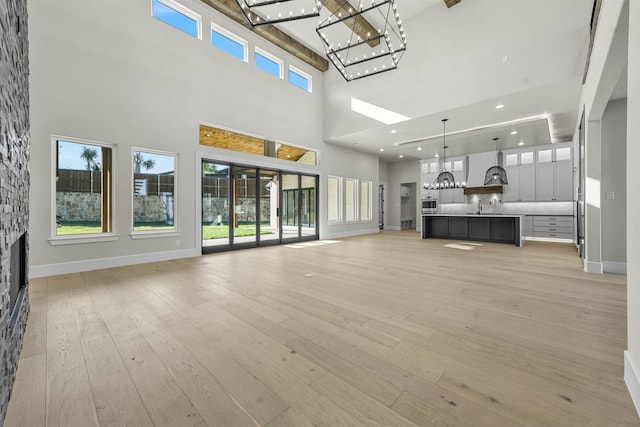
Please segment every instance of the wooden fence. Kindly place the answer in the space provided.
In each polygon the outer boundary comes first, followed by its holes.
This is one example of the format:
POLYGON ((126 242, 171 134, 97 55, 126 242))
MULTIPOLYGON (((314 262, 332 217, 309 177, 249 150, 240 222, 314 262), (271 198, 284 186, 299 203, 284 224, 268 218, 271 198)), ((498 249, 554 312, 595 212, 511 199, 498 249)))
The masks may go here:
MULTIPOLYGON (((58 171, 56 187, 56 192, 71 192, 100 193, 102 185, 101 179, 102 171, 71 170, 60 169, 58 171)), ((134 180, 147 180, 146 187, 147 195, 158 195, 163 192, 174 193, 174 175, 163 175, 139 173, 134 173, 134 180)))

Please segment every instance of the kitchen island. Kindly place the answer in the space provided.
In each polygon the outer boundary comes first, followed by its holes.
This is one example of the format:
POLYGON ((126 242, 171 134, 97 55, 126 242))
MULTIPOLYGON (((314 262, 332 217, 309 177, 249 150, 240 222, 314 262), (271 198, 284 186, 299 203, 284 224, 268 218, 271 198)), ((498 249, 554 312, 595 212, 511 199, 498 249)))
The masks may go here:
POLYGON ((514 244, 519 247, 524 245, 525 241, 522 228, 524 215, 492 213, 481 213, 455 214, 422 214, 422 239, 433 238, 450 239, 514 244))

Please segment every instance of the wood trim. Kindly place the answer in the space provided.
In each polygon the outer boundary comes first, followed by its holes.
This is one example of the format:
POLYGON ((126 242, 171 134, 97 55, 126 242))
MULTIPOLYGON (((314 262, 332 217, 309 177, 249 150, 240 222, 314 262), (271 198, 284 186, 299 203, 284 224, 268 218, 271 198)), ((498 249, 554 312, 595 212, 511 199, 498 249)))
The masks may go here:
POLYGON ((310 48, 273 25, 265 25, 252 27, 240 9, 235 0, 200 0, 205 4, 235 21, 244 27, 249 29, 261 37, 277 46, 304 62, 322 72, 327 71, 329 67, 329 63, 327 59, 317 53, 310 48))
POLYGON ((464 195, 475 194, 486 194, 503 193, 503 185, 488 185, 486 186, 468 187, 464 188, 464 195))
POLYGON ((444 0, 444 2, 448 9, 449 8, 450 8, 461 2, 461 0, 444 0))

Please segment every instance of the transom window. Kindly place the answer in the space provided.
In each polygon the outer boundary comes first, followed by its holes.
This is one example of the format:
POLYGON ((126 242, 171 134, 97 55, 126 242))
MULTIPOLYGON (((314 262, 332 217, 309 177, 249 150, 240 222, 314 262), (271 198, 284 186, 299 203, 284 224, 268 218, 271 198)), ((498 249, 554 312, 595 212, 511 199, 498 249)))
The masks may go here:
POLYGON ((256 67, 273 75, 279 78, 283 79, 283 61, 276 57, 261 49, 257 47, 255 49, 254 56, 256 67))
POLYGON ((211 32, 211 44, 215 47, 228 53, 246 62, 248 61, 248 42, 225 29, 217 25, 212 23, 211 32))
POLYGON ((152 16, 161 21, 195 38, 202 39, 201 20, 201 16, 193 11, 172 0, 152 0, 152 16))
POLYGON ((307 74, 293 66, 289 66, 289 73, 288 78, 290 83, 307 91, 310 92, 312 91, 311 81, 311 76, 307 74))

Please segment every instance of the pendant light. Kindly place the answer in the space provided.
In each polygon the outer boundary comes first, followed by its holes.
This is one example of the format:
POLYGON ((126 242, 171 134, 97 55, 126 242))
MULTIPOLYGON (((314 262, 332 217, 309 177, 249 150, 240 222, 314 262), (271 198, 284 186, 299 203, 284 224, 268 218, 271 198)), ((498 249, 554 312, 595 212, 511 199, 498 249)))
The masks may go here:
POLYGON ((449 120, 445 118, 446 119, 442 119, 443 125, 443 165, 442 170, 435 180, 436 187, 441 189, 446 188, 453 188, 455 185, 455 179, 452 173, 446 170, 446 150, 448 147, 446 144, 446 122, 449 120))
POLYGON ((508 184, 506 170, 505 172, 504 168, 498 165, 498 142, 499 138, 492 138, 495 143, 496 151, 496 157, 495 166, 489 168, 485 174, 485 178, 484 185, 503 185, 508 184))

